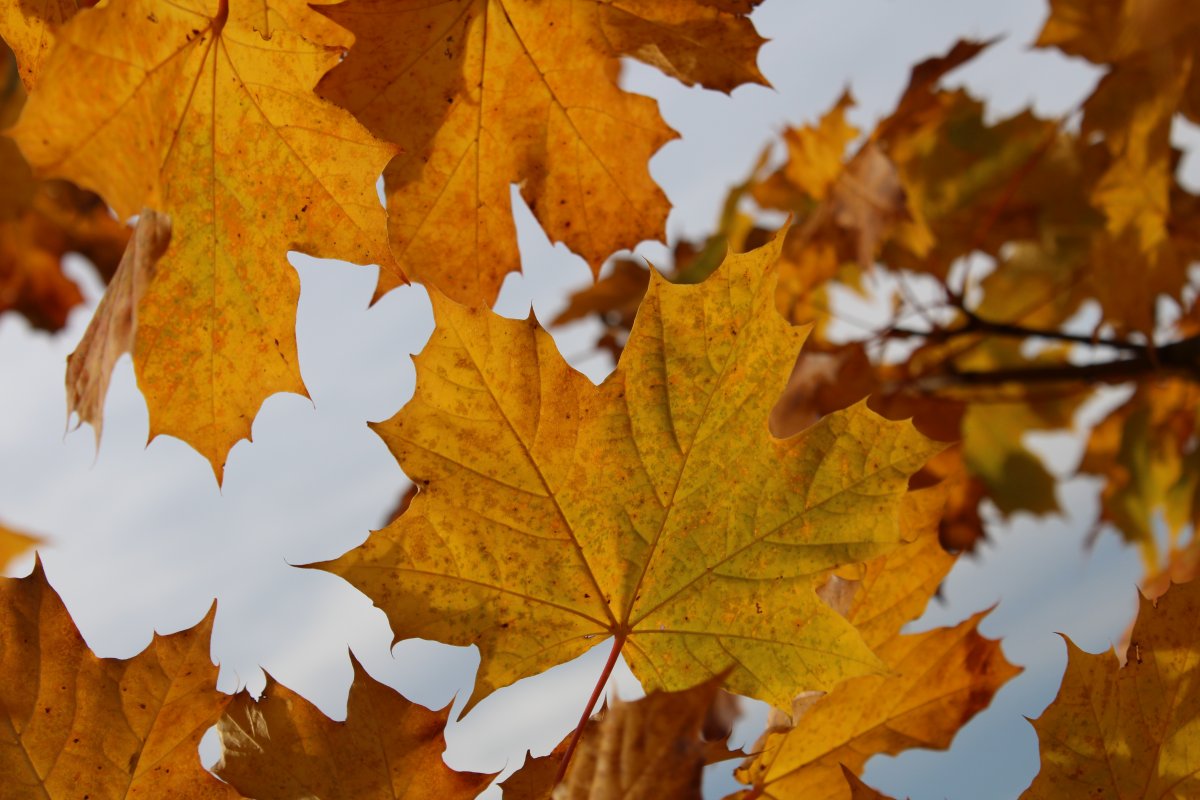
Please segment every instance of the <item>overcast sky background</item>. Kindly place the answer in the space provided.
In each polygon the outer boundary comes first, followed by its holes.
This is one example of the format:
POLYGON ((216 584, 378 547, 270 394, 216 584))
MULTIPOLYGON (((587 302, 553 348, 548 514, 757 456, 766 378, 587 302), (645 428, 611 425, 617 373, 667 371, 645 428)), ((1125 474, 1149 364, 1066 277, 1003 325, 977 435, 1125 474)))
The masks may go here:
MULTIPOLYGON (((433 327, 427 297, 419 286, 399 289, 368 310, 376 270, 292 255, 302 286, 297 322, 301 368, 313 399, 280 394, 266 401, 254 425, 254 443, 238 443, 228 459, 223 491, 217 488, 208 462, 180 442, 162 437, 146 448, 147 418, 127 357, 117 367, 108 396, 104 443, 96 457, 90 428, 64 437, 63 363, 85 328, 102 288, 82 263, 70 267, 88 286, 89 307, 75 311, 66 330, 54 336, 38 333, 12 314, 0 319, 0 444, 0 521, 51 540, 42 550, 47 573, 91 646, 102 656, 129 657, 146 646, 153 630, 172 631, 193 625, 216 597, 219 602, 212 652, 221 665, 221 689, 262 688, 262 668, 333 715, 344 715, 351 648, 373 676, 402 690, 409 698, 436 708, 468 695, 477 659, 474 650, 406 641, 390 652, 391 630, 369 600, 334 575, 289 566, 333 558, 360 543, 394 504, 406 480, 366 421, 388 419, 412 394, 414 375, 409 354, 419 352, 433 327)), ((850 118, 866 130, 893 106, 915 62, 948 49, 959 36, 1007 38, 948 80, 988 99, 993 115, 1010 114, 1030 104, 1042 115, 1060 115, 1087 94, 1098 72, 1083 63, 1029 48, 1047 13, 1044 0, 840 0, 766 0, 753 18, 770 39, 758 61, 775 88, 745 87, 729 96, 681 86, 648 68, 630 63, 626 86, 659 99, 664 117, 684 138, 666 146, 650 165, 675 206, 668 225, 670 237, 699 237, 710 231, 728 187, 744 178, 762 147, 788 125, 815 120, 849 85, 860 103, 850 118)), ((1090 552, 1082 546, 1096 513, 1096 481, 1066 483, 1061 496, 1068 517, 1036 521, 1024 516, 992 527, 992 540, 977 557, 962 559, 920 627, 955 623, 976 610, 1000 604, 982 626, 1026 672, 1000 692, 991 708, 966 727, 949 753, 915 752, 872 761, 865 778, 884 791, 914 798, 1009 798, 1019 793, 1037 772, 1037 738, 1023 716, 1036 717, 1055 694, 1066 658, 1060 630, 1089 652, 1103 650, 1119 637, 1132 615, 1140 559, 1106 532, 1090 552)), ((544 753, 574 725, 607 654, 607 643, 578 660, 493 695, 448 730, 448 763, 457 768, 487 771, 517 768, 527 747, 544 753)), ((517 221, 526 275, 509 277, 498 306, 507 315, 552 319, 571 291, 591 281, 584 262, 549 243, 523 207, 517 221)), ((612 367, 592 350, 597 329, 586 321, 554 332, 565 357, 597 381, 612 367)), ((1058 469, 1070 470, 1079 456, 1079 440, 1060 435, 1040 439, 1058 469)), ((753 741, 765 710, 749 703, 741 733, 753 741)), ((631 675, 618 673, 622 697, 638 692, 631 675)), ((638 252, 663 264, 663 247, 645 244, 638 252)), ((713 797, 732 784, 713 779, 713 797)), ((28 558, 9 571, 26 575, 28 558)))

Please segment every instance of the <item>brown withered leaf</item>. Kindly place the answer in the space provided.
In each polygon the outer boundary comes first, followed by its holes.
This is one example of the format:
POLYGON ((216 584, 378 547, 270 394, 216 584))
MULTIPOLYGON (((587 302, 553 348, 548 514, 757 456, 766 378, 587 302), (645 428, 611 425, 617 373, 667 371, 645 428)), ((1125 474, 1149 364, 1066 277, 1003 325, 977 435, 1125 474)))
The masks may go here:
POLYGON ((648 159, 675 134, 660 119, 654 100, 622 91, 618 84, 620 57, 633 56, 684 82, 726 91, 746 82, 766 83, 753 63, 761 41, 747 15, 760 0, 715 3, 710 0, 567 0, 553 4, 532 0, 457 0, 435 4, 414 0, 352 0, 324 11, 353 32, 357 40, 344 62, 321 82, 322 94, 356 115, 370 130, 404 150, 385 170, 389 226, 396 258, 407 273, 467 305, 490 305, 506 274, 520 268, 510 197, 514 182, 551 239, 564 242, 597 271, 610 253, 662 235, 669 203, 648 173, 648 159))
POLYGON ((1076 187, 1054 183, 1063 179, 1057 172, 1071 165, 1046 158, 1059 136, 1057 123, 1026 112, 991 123, 986 117, 984 105, 964 91, 931 88, 918 116, 905 119, 898 110, 888 122, 881 123, 873 140, 894 164, 906 198, 910 219, 898 221, 894 235, 883 250, 883 259, 890 268, 927 272, 945 281, 954 262, 975 251, 997 256, 1009 242, 1036 237, 1075 207, 1082 208, 1081 214, 1091 214, 1085 203, 1069 206, 1058 197, 1076 187), (1057 186, 1057 194, 1043 195, 1046 184, 1057 186))
POLYGON ((873 367, 862 344, 832 345, 817 341, 802 351, 794 366, 783 393, 772 410, 770 424, 773 434, 782 437, 792 435, 808 427, 827 414, 839 409, 845 408, 866 397, 877 389, 877 381, 873 367))
POLYGON ((743 755, 729 750, 726 744, 729 727, 713 738, 705 737, 705 730, 724 699, 720 687, 724 676, 718 675, 692 688, 675 692, 658 691, 632 702, 615 701, 600 720, 586 730, 562 783, 555 787, 550 797, 554 800, 701 800, 701 776, 705 765, 743 755))
POLYGON ((158 260, 165 253, 171 238, 170 218, 149 209, 143 209, 128 247, 79 344, 67 359, 66 382, 68 415, 78 414, 77 426, 85 422, 92 424, 98 448, 102 431, 104 404, 113 367, 119 358, 132 350, 137 328, 137 307, 147 286, 154 276, 158 260))
POLYGON ((89 651, 58 595, 49 586, 39 561, 30 577, 0 580, 0 720, 0 772, 4 797, 19 800, 39 798, 90 798, 94 800, 167 796, 181 800, 235 800, 241 796, 201 767, 198 742, 232 698, 216 690, 217 669, 208 653, 215 606, 194 628, 167 636, 156 635, 148 648, 129 660, 99 659, 89 651))
POLYGON ((354 672, 345 722, 331 720, 304 698, 270 679, 262 697, 255 702, 245 691, 236 696, 217 724, 224 753, 213 771, 242 794, 262 800, 396 800, 400 798, 463 800, 476 797, 494 778, 494 774, 457 772, 447 767, 441 757, 445 747, 443 733, 450 709, 433 712, 409 701, 393 689, 372 679, 352 656, 354 672))
POLYGON ((1092 655, 1081 651, 1067 638, 1068 664, 1058 696, 1033 724, 1040 740, 1042 769, 1021 800, 1093 797, 1120 800, 1151 797, 1178 800, 1200 796, 1200 693, 1200 630, 1195 623, 1200 611, 1200 580, 1172 586, 1157 602, 1142 597, 1123 667, 1113 651, 1092 655))
POLYGON ((946 55, 915 66, 909 85, 894 112, 877 126, 866 142, 848 159, 844 151, 858 132, 844 122, 845 111, 853 102, 845 94, 817 125, 788 130, 783 137, 788 146, 789 161, 751 189, 760 206, 789 211, 797 216, 797 226, 784 258, 795 264, 799 276, 788 283, 786 267, 780 288, 792 287, 793 293, 812 293, 835 275, 840 264, 853 261, 865 268, 872 265, 886 241, 897 235, 922 256, 932 246, 933 236, 922 216, 922 198, 908 198, 908 192, 920 189, 896 167, 914 151, 913 141, 924 142, 920 149, 929 149, 944 124, 948 94, 936 89, 942 75, 974 58, 988 43, 960 42, 946 55))
POLYGON ((849 163, 833 185, 828 198, 830 218, 835 226, 852 234, 854 245, 854 255, 860 267, 867 268, 873 265, 885 240, 895 226, 909 216, 907 192, 895 165, 874 142, 867 142, 849 163))
POLYGON ((598 316, 609 325, 623 327, 627 332, 631 327, 638 307, 650 283, 649 266, 634 259, 620 258, 613 261, 613 273, 600 279, 593 285, 573 294, 567 307, 554 319, 552 324, 559 325, 585 318, 593 314, 598 316))
MULTIPOLYGON (((550 800, 555 787, 562 760, 574 735, 573 731, 565 737, 551 752, 543 756, 534 757, 528 751, 521 767, 499 784, 503 792, 502 800, 550 800)), ((604 709, 591 717, 586 724, 584 736, 594 735, 595 729, 605 712, 604 709)))

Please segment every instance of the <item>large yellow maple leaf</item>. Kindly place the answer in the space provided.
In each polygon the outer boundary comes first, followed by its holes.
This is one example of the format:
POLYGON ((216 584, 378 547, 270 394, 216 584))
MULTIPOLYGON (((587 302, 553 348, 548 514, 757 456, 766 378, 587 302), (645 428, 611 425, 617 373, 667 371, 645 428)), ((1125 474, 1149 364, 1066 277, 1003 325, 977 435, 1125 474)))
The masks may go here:
POLYGON ((466 304, 491 304, 506 274, 520 266, 510 200, 514 182, 552 240, 563 241, 597 271, 610 253, 662 235, 670 203, 649 175, 647 160, 675 134, 662 122, 653 99, 625 92, 617 84, 622 55, 638 58, 685 82, 727 91, 744 82, 766 83, 753 61, 762 42, 746 15, 760 0, 453 0, 436 4, 417 0, 351 0, 325 11, 357 35, 346 61, 322 80, 321 93, 355 114, 372 132, 404 149, 385 171, 390 232, 396 256, 405 272, 466 304))
POLYGON ((57 42, 13 135, 38 173, 66 177, 99 193, 125 218, 148 206, 172 217, 174 239, 140 304, 133 362, 150 410, 151 437, 166 433, 184 439, 209 459, 220 479, 227 450, 248 434, 262 400, 275 391, 305 392, 297 364, 294 329, 299 277, 286 261, 287 249, 395 269, 385 237, 385 216, 375 191, 376 177, 396 149, 375 139, 345 112, 313 95, 311 89, 350 44, 345 32, 298 0, 191 0, 168 3, 151 0, 117 0, 79 13, 56 33, 57 42))
POLYGON ((91 653, 38 563, 30 577, 0 580, 0 794, 7 800, 45 800, 168 797, 184 800, 234 800, 241 796, 203 769, 198 750, 200 739, 232 698, 216 690, 217 669, 208 653, 215 608, 195 627, 169 636, 156 635, 148 648, 130 660, 100 659, 91 653))
POLYGON ((610 634, 647 690, 687 688, 732 665, 729 688, 786 707, 798 690, 820 688, 881 666, 851 624, 819 600, 814 590, 815 577, 832 566, 874 558, 903 541, 896 512, 909 478, 939 447, 907 423, 884 420, 860 404, 828 416, 796 436, 777 440, 767 428, 769 413, 787 379, 807 331, 787 324, 773 307, 778 241, 746 254, 733 254, 702 285, 676 286, 654 276, 616 371, 598 388, 568 366, 535 320, 510 320, 433 295, 437 326, 417 363, 416 395, 393 419, 374 427, 421 490, 403 516, 352 552, 323 566, 351 581, 385 610, 397 635, 480 647, 481 664, 472 703, 493 690, 580 654, 610 634))
POLYGON ((217 724, 224 753, 214 772, 246 796, 262 800, 301 800, 308 797, 326 800, 392 800, 396 798, 436 798, 440 800, 465 800, 476 797, 492 780, 495 775, 451 770, 443 761, 444 731, 450 708, 433 712, 407 700, 395 690, 376 681, 352 658, 354 671, 345 722, 333 721, 302 697, 268 678, 267 688, 257 702, 244 692, 237 695, 217 724))
POLYGON ((1155 798, 1178 800, 1200 796, 1200 691, 1200 630, 1195 622, 1200 614, 1200 580, 1173 586, 1157 601, 1142 597, 1123 667, 1115 652, 1088 655, 1068 640, 1068 663, 1059 694, 1035 723, 1041 750, 1041 771, 1023 795, 1023 800, 1042 798, 1091 797, 1112 800, 1155 798))
POLYGON ((935 512, 945 504, 950 487, 938 486, 912 494, 905 509, 910 526, 923 528, 918 539, 868 563, 860 579, 850 582, 847 618, 857 626, 867 642, 887 664, 887 673, 848 679, 824 696, 797 698, 792 725, 768 731, 751 750, 758 753, 737 772, 739 779, 753 787, 733 797, 802 798, 809 800, 848 800, 852 795, 841 770, 860 774, 870 756, 881 753, 895 754, 916 747, 944 750, 964 724, 987 705, 996 691, 1021 670, 1006 662, 997 641, 985 639, 976 629, 987 612, 977 614, 959 624, 914 634, 900 634, 903 625, 919 615, 956 560, 939 547, 935 512))

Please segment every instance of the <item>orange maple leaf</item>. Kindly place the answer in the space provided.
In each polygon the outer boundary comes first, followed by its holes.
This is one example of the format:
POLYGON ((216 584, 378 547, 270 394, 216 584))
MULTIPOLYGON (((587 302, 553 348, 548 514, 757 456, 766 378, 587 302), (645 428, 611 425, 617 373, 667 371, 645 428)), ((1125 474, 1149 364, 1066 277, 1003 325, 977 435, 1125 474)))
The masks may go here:
POLYGON ((463 800, 475 797, 496 777, 492 774, 453 771, 441 760, 445 745, 443 734, 450 708, 434 712, 410 702, 393 689, 372 679, 352 656, 354 672, 345 722, 331 720, 307 700, 269 678, 263 695, 257 702, 244 692, 237 695, 217 724, 224 753, 214 772, 244 795, 262 800, 298 800, 320 797, 324 800, 388 800, 405 797, 463 800))
POLYGON ((30 577, 0 580, 0 720, 0 770, 5 798, 88 797, 97 800, 154 796, 196 800, 234 800, 241 796, 203 769, 198 752, 199 741, 232 698, 215 689, 217 670, 208 652, 215 607, 194 628, 167 636, 156 635, 148 648, 129 660, 96 658, 87 647, 56 592, 49 586, 39 561, 30 577))
POLYGON ((1040 772, 1021 800, 1072 797, 1101 797, 1122 800, 1150 797, 1180 799, 1200 796, 1200 751, 1195 746, 1200 734, 1200 695, 1196 690, 1200 669, 1200 637, 1196 623, 1200 610, 1200 580, 1173 586, 1155 602, 1142 597, 1123 667, 1115 653, 1087 654, 1067 639, 1068 663, 1059 694, 1034 724, 1040 742, 1042 765, 1040 772))
POLYGON ((321 93, 351 111, 376 134, 404 149, 385 171, 390 232, 396 256, 406 273, 471 306, 491 304, 506 274, 520 264, 510 201, 514 182, 552 240, 563 241, 597 271, 610 253, 662 235, 669 202, 648 174, 648 159, 675 134, 661 121, 654 100, 623 91, 618 84, 620 57, 634 56, 687 83, 728 91, 743 82, 766 83, 753 61, 762 41, 746 15, 760 0, 715 3, 710 0, 462 0, 434 4, 410 0, 351 0, 324 12, 356 33, 356 43, 346 59, 321 82, 321 93))
POLYGON ((171 216, 174 231, 171 244, 139 305, 134 365, 149 407, 151 437, 166 433, 184 439, 208 458, 220 480, 227 451, 250 433, 252 420, 265 397, 277 391, 305 392, 297 364, 294 327, 299 278, 286 260, 287 249, 395 269, 386 240, 384 212, 376 196, 375 179, 396 148, 376 140, 347 114, 310 91, 350 43, 346 33, 298 0, 263 5, 245 0, 206 0, 165 4, 147 0, 118 0, 81 12, 59 29, 55 46, 13 134, 38 173, 66 177, 101 194, 125 218, 147 206, 171 216))

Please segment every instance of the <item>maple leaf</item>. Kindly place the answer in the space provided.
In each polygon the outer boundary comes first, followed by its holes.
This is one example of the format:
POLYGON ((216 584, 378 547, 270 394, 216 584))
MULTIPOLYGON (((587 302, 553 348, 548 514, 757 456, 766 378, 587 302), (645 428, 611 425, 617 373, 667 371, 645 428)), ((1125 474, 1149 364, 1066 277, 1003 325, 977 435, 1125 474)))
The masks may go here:
POLYGON ((1123 667, 1114 652, 1091 655, 1080 650, 1067 637, 1068 664, 1058 696, 1033 724, 1040 740, 1042 768, 1022 799, 1094 796, 1122 800, 1137 798, 1188 798, 1200 794, 1200 753, 1194 745, 1200 735, 1200 696, 1195 692, 1200 646, 1195 620, 1200 612, 1200 580, 1172 586, 1157 602, 1141 597, 1138 614, 1123 667))
POLYGON ((804 126, 783 132, 789 160, 774 172, 759 180, 760 163, 748 180, 746 189, 762 208, 787 211, 798 221, 790 231, 784 245, 779 293, 781 306, 790 320, 797 322, 815 321, 820 326, 829 316, 825 286, 840 276, 853 280, 853 273, 841 275, 851 262, 861 271, 873 266, 882 243, 891 235, 897 223, 908 216, 907 203, 895 167, 876 144, 867 141, 850 159, 845 157, 846 148, 859 134, 844 118, 854 101, 847 91, 815 126, 804 126))
POLYGON ((843 766, 842 770, 849 789, 849 796, 850 800, 893 800, 892 798, 880 792, 869 786, 862 781, 851 771, 843 766))
MULTIPOLYGON (((572 294, 567 307, 550 323, 553 327, 595 314, 607 328, 596 345, 610 351, 616 361, 619 356, 649 283, 649 269, 653 268, 644 259, 614 258, 610 274, 572 294)), ((728 192, 719 217, 717 229, 701 243, 682 239, 677 241, 672 249, 673 268, 664 275, 673 282, 688 284, 701 282, 717 269, 729 251, 742 252, 760 246, 771 238, 771 232, 755 225, 753 219, 741 209, 741 202, 758 179, 758 174, 765 166, 770 154, 769 149, 763 152, 751 177, 728 192)))
MULTIPOLYGON (((112 275, 129 234, 123 225, 112 218, 101 199, 64 181, 38 181, 13 140, 0 136, 0 173, 5 179, 0 185, 0 313, 12 309, 24 315, 35 327, 55 331, 64 327, 69 311, 83 301, 78 286, 62 272, 61 263, 66 252, 79 252, 91 260, 104 279, 112 275)), ((19 81, 11 52, 0 41, 0 129, 6 128, 16 119, 25 102, 25 93, 19 81)), ((4 14, 17 7, 11 3, 4 14)))
POLYGON ((553 792, 555 800, 618 798, 629 800, 662 798, 666 800, 700 800, 702 771, 705 765, 739 755, 728 750, 724 740, 709 740, 704 735, 704 727, 719 696, 723 676, 719 675, 693 688, 676 692, 654 692, 639 700, 631 702, 614 701, 590 736, 584 734, 577 757, 572 762, 563 782, 553 792))
MULTIPOLYGON (((569 733, 551 752, 543 756, 532 757, 528 750, 521 767, 499 784, 503 792, 502 800, 551 800, 553 791, 559 779, 558 772, 573 735, 569 733)), ((600 715, 595 715, 588 720, 583 736, 593 734, 600 715)))
POLYGON ((262 800, 297 800, 320 797, 324 800, 387 800, 410 797, 456 800, 476 797, 496 775, 453 771, 441 760, 445 744, 443 734, 450 707, 434 712, 407 700, 395 690, 372 679, 352 655, 354 671, 345 722, 332 721, 307 700, 269 678, 262 697, 256 702, 244 691, 235 697, 217 724, 224 753, 213 771, 242 794, 262 800))
POLYGON ((89 797, 93 800, 155 796, 199 800, 233 800, 241 796, 203 769, 198 751, 201 736, 215 722, 231 698, 215 689, 217 670, 208 653, 215 606, 194 628, 167 636, 156 635, 148 648, 129 660, 99 659, 90 652, 38 562, 30 577, 0 580, 0 716, 5 724, 0 732, 0 765, 5 798, 89 797))
POLYGON ((520 265, 510 199, 514 182, 549 236, 582 255, 596 272, 610 253, 662 235, 669 203, 648 173, 647 160, 675 134, 663 122, 652 99, 623 91, 618 84, 620 57, 633 56, 684 82, 727 91, 744 82, 766 83, 753 62, 762 40, 745 14, 761 0, 716 3, 711 0, 462 0, 434 4, 404 0, 352 0, 324 11, 356 34, 356 43, 344 62, 321 82, 322 94, 352 112, 374 133, 404 149, 385 171, 390 233, 397 259, 408 274, 471 306, 492 303, 506 274, 520 265))
POLYGON ((548 755, 532 759, 528 758, 518 771, 501 783, 506 800, 700 800, 702 771, 704 766, 744 755, 739 751, 729 751, 727 741, 737 714, 730 695, 719 690, 724 676, 718 675, 694 687, 676 692, 657 691, 630 703, 616 699, 612 705, 591 718, 582 732, 578 751, 561 783, 556 784, 559 768, 573 734, 569 736, 548 755))
POLYGON ((1023 504, 1020 492, 1002 492, 1006 510, 1026 508, 1048 496, 1053 502, 1052 477, 1023 445, 1018 434, 1001 440, 1001 446, 995 445, 996 436, 978 420, 1002 422, 1006 416, 1038 428, 1063 422, 1062 414, 1040 413, 1036 406, 1028 410, 1014 402, 992 406, 992 401, 980 404, 982 410, 970 426, 964 426, 964 414, 976 407, 951 396, 937 396, 908 391, 906 387, 920 374, 923 351, 916 351, 908 365, 873 365, 862 343, 831 344, 815 341, 800 354, 786 388, 772 412, 771 430, 782 437, 798 432, 828 414, 866 397, 870 408, 888 419, 911 419, 918 430, 931 438, 944 441, 967 438, 932 457, 910 481, 912 489, 940 484, 948 497, 939 522, 939 536, 943 546, 954 551, 970 550, 985 534, 978 510, 979 502, 989 495, 989 485, 968 470, 965 458, 998 460, 999 464, 1024 463, 1031 467, 1010 478, 1000 469, 998 486, 1023 483, 1040 489, 1023 504))
POLYGON ((787 149, 788 160, 779 172, 787 182, 813 198, 825 199, 843 171, 843 160, 847 147, 859 134, 859 130, 846 121, 846 113, 854 104, 854 99, 847 90, 815 126, 805 126, 787 129, 782 136, 787 149))
POLYGON ((13 134, 38 173, 66 177, 101 194, 125 218, 147 205, 172 217, 174 237, 139 305, 133 363, 150 411, 150 435, 177 435, 208 458, 220 480, 226 453, 238 439, 249 437, 252 420, 265 397, 277 391, 305 392, 296 360, 294 316, 299 279, 284 257, 289 249, 395 269, 385 239, 385 218, 373 182, 395 148, 377 141, 345 112, 311 94, 312 85, 338 60, 349 41, 345 33, 299 0, 281 0, 265 6, 242 0, 198 0, 180 5, 144 0, 118 0, 78 14, 58 31, 56 46, 13 134))
POLYGON ((550 323, 553 327, 596 315, 605 326, 610 342, 602 338, 598 345, 610 349, 617 358, 648 287, 650 278, 647 266, 635 259, 615 258, 612 263, 612 273, 571 294, 567 307, 550 323))
POLYGON ((872 266, 884 244, 896 237, 923 258, 936 240, 925 219, 922 186, 901 170, 914 147, 923 152, 940 145, 947 137, 941 136, 947 112, 949 94, 937 91, 937 83, 944 74, 975 57, 990 44, 963 41, 944 56, 917 64, 896 110, 884 120, 850 158, 845 157, 845 149, 859 133, 845 123, 844 115, 854 100, 845 93, 816 125, 790 129, 783 134, 790 160, 752 189, 761 207, 791 211, 799 217, 787 258, 795 263, 797 274, 790 287, 786 278, 781 285, 793 295, 809 294, 834 277, 840 264, 856 260, 863 269, 872 266))
POLYGON ((537 322, 504 319, 483 310, 466 308, 432 293, 437 327, 417 359, 416 395, 391 421, 373 425, 421 491, 403 516, 359 548, 322 566, 348 579, 386 612, 397 635, 480 646, 481 664, 471 704, 497 688, 581 654, 609 634, 647 690, 685 688, 734 664, 729 688, 784 706, 800 688, 819 688, 879 666, 852 626, 821 602, 813 591, 814 576, 835 565, 869 559, 902 542, 896 509, 910 475, 939 447, 907 423, 885 421, 858 404, 787 440, 771 437, 766 420, 806 334, 781 319, 773 305, 778 241, 749 254, 729 256, 720 270, 699 286, 673 286, 654 276, 617 369, 599 388, 567 366, 537 322))
POLYGON ((41 541, 37 538, 12 529, 0 524, 0 570, 6 569, 10 562, 34 547, 41 541))
MULTIPOLYGON (((1109 69, 1084 105, 1082 136, 1101 140, 1110 157, 1092 191, 1093 202, 1105 213, 1109 237, 1120 246, 1117 260, 1126 275, 1134 262, 1143 278, 1135 283, 1146 287, 1130 308, 1132 328, 1153 331, 1153 298, 1160 293, 1177 294, 1190 261, 1175 254, 1169 245, 1172 234, 1173 176, 1177 166, 1170 139, 1174 119, 1179 112, 1200 123, 1200 53, 1200 10, 1188 0, 1145 2, 1138 0, 1103 0, 1093 3, 1076 0, 1051 0, 1052 11, 1037 41, 1039 47, 1055 47, 1109 69)), ((1115 249, 1111 246, 1097 253, 1103 255, 1115 249)), ((1103 265, 1108 272, 1117 265, 1103 265)))
POLYGON ((1103 420, 1093 429, 1079 467, 1079 473, 1103 476, 1105 481, 1101 493, 1101 519, 1114 524, 1128 540, 1141 546, 1149 566, 1156 567, 1159 560, 1156 526, 1160 511, 1172 544, 1177 542, 1186 526, 1200 520, 1200 503, 1196 494, 1200 487, 1200 450, 1196 447, 1195 434, 1200 424, 1196 410, 1200 403, 1200 387, 1189 381, 1169 378, 1142 382, 1133 396, 1103 420))
POLYGON ((850 797, 842 769, 860 773, 869 757, 878 753, 896 754, 912 747, 945 749, 962 726, 989 703, 995 692, 1020 671, 1005 660, 997 642, 983 638, 976 629, 987 612, 977 614, 960 624, 916 634, 900 634, 902 626, 919 615, 956 560, 939 547, 936 528, 937 512, 946 502, 947 488, 938 486, 912 493, 906 501, 905 512, 910 526, 921 529, 921 536, 898 550, 868 562, 859 579, 837 578, 839 591, 849 596, 845 614, 889 668, 885 674, 851 678, 821 697, 801 696, 793 707, 793 722, 768 731, 751 750, 758 753, 738 770, 738 779, 754 788, 736 796, 844 800, 850 797))
POLYGON ((788 436, 800 432, 833 411, 848 407, 878 389, 875 373, 864 347, 859 344, 833 346, 817 342, 808 345, 799 355, 783 392, 772 410, 770 423, 772 432, 779 436, 788 436))
POLYGON ((137 328, 137 307, 146 287, 155 275, 157 262, 169 245, 171 230, 169 218, 150 209, 143 209, 133 236, 119 266, 76 349, 68 356, 66 378, 68 416, 78 414, 80 423, 87 422, 93 426, 98 448, 101 434, 105 398, 112 370, 120 356, 132 350, 137 328))
POLYGON ((0 36, 14 52, 19 66, 21 80, 27 89, 31 89, 36 83, 42 66, 52 50, 57 30, 76 13, 80 6, 94 6, 94 0, 21 0, 15 3, 7 3, 0 7, 0 36))

